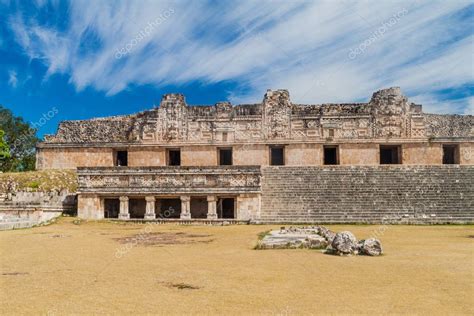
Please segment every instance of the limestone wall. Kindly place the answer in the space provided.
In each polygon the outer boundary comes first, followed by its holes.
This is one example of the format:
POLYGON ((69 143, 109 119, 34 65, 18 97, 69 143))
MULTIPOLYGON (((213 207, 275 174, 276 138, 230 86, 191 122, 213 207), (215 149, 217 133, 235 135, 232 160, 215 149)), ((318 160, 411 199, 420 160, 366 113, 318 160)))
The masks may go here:
POLYGON ((103 219, 104 215, 103 210, 104 208, 102 204, 100 204, 104 202, 96 195, 85 195, 83 194, 78 196, 78 214, 77 214, 79 218, 94 219, 103 219))
POLYGON ((460 163, 466 165, 474 165, 474 142, 464 142, 460 144, 460 163))
MULTIPOLYGON (((39 153, 38 169, 75 169, 79 167, 113 167, 114 151, 110 148, 92 148, 82 147, 73 149, 67 148, 42 149, 39 153)), ((400 144, 402 148, 402 165, 438 165, 442 164, 443 153, 442 144, 453 144, 453 142, 447 141, 445 142, 387 143, 391 144, 400 144)), ((339 160, 341 165, 379 165, 379 145, 384 143, 342 143, 332 142, 326 144, 339 146, 339 160)), ((285 164, 289 166, 314 166, 323 165, 323 143, 290 143, 285 146, 285 164)), ((148 146, 144 147, 118 147, 122 150, 128 150, 128 166, 133 167, 143 167, 166 166, 167 147, 158 146, 148 146)), ((181 148, 181 166, 218 166, 218 148, 230 146, 202 145, 193 146, 172 147, 168 148, 181 148)), ((270 145, 264 144, 240 144, 232 146, 233 152, 233 164, 239 166, 254 165, 269 166, 270 145)), ((459 143, 460 165, 474 165, 474 143, 463 142, 459 143)))
POLYGON ((356 144, 349 143, 345 144, 341 144, 339 148, 339 152, 340 162, 341 165, 375 165, 379 164, 379 153, 378 144, 370 144, 372 143, 364 144, 356 144))
POLYGON ((380 223, 458 223, 474 222, 474 166, 369 166, 301 167, 288 167, 267 167, 263 169, 261 213, 260 220, 264 222, 303 222, 380 223))
POLYGON ((214 146, 186 146, 181 148, 181 164, 184 166, 217 166, 217 148, 214 146))
POLYGON ((303 165, 321 165, 323 157, 322 150, 322 145, 318 144, 290 144, 285 147, 285 164, 294 166, 303 165))
POLYGON ((402 147, 403 156, 402 160, 404 165, 438 165, 442 164, 443 156, 443 149, 441 143, 413 143, 411 144, 403 144, 402 147))
POLYGON ((261 144, 246 144, 244 145, 237 145, 233 147, 233 163, 236 165, 269 165, 269 151, 268 146, 261 144))
POLYGON ((113 153, 113 148, 100 148, 79 146, 75 148, 62 147, 44 148, 37 150, 37 158, 36 167, 38 170, 53 169, 75 169, 79 166, 87 167, 100 166, 114 166, 113 153))
MULTIPOLYGON (((128 165, 132 167, 147 166, 162 166, 166 165, 166 149, 162 147, 146 147, 142 148, 131 148, 128 152, 128 165)), ((98 164, 94 166, 103 166, 98 164)))
POLYGON ((55 217, 59 216, 64 212, 72 214, 76 212, 76 197, 75 192, 77 188, 77 180, 75 172, 62 170, 50 170, 46 171, 13 173, 0 173, 0 229, 9 229, 30 227, 50 220, 55 217))

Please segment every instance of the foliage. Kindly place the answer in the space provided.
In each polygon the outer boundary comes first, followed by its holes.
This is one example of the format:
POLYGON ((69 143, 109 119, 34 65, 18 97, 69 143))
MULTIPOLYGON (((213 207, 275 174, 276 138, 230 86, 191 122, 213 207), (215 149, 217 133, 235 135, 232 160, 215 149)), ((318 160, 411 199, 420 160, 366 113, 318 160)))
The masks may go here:
POLYGON ((5 133, 4 131, 0 129, 0 160, 4 160, 10 158, 10 150, 8 145, 4 138, 5 133))
POLYGON ((0 171, 6 172, 13 171, 23 171, 34 170, 35 166, 35 148, 36 144, 39 140, 36 136, 36 131, 29 123, 24 121, 22 117, 14 116, 10 110, 0 105, 0 128, 4 133, 3 142, 6 142, 7 149, 9 149, 9 155, 4 155, 2 159, 0 159, 0 171))

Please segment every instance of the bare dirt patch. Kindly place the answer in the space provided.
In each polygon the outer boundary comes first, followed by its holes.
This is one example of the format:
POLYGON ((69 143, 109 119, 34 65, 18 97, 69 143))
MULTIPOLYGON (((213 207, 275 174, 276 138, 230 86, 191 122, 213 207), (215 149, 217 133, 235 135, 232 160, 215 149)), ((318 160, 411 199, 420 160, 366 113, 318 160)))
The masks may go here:
POLYGON ((4 276, 12 276, 25 275, 29 275, 29 273, 27 272, 6 272, 1 274, 4 276))
POLYGON ((160 282, 162 281, 158 282, 162 285, 167 287, 170 288, 181 290, 196 290, 201 289, 201 287, 182 282, 178 283, 168 282, 160 282))
POLYGON ((173 233, 169 232, 152 232, 150 233, 141 233, 126 237, 116 238, 113 239, 117 241, 122 244, 126 244, 131 243, 138 245, 150 246, 175 245, 179 245, 201 243, 209 243, 213 241, 213 239, 208 239, 213 235, 203 234, 195 234, 180 232, 173 233))

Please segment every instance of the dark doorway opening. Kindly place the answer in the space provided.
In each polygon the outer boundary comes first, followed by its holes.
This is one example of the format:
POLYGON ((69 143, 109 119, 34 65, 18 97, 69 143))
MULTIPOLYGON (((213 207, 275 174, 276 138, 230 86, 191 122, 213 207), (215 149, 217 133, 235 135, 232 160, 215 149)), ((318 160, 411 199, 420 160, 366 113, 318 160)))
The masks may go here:
POLYGON ((179 199, 161 199, 156 201, 155 208, 158 212, 158 218, 168 219, 169 218, 173 219, 171 218, 177 219, 175 218, 180 218, 181 210, 181 200, 179 199))
POLYGON ((208 205, 207 198, 193 197, 192 196, 190 203, 190 208, 191 218, 203 219, 207 218, 208 209, 208 205))
POLYGON ((144 217, 146 210, 146 203, 145 199, 133 198, 135 199, 129 199, 129 208, 130 218, 140 219, 144 218, 144 217))
POLYGON ((327 165, 338 165, 339 163, 338 146, 324 146, 324 164, 327 165))
POLYGON ((118 199, 104 199, 104 218, 118 218, 118 217, 120 210, 120 200, 118 199))
POLYGON ((223 198, 219 200, 217 204, 217 210, 218 218, 229 219, 234 219, 235 217, 235 202, 234 198, 223 198))
POLYGON ((270 164, 273 165, 284 165, 284 147, 282 146, 276 146, 274 147, 270 147, 270 164))
POLYGON ((457 145, 443 145, 443 164, 459 164, 459 146, 457 145))
POLYGON ((232 157, 232 149, 230 148, 221 148, 223 149, 219 149, 219 165, 231 165, 233 164, 232 157))
POLYGON ((180 150, 178 149, 169 149, 168 152, 168 165, 171 166, 180 166, 181 164, 181 159, 180 150))
POLYGON ((380 145, 380 164, 401 164, 401 146, 384 145, 380 145))
POLYGON ((128 152, 126 151, 116 151, 115 164, 115 166, 128 166, 128 152))

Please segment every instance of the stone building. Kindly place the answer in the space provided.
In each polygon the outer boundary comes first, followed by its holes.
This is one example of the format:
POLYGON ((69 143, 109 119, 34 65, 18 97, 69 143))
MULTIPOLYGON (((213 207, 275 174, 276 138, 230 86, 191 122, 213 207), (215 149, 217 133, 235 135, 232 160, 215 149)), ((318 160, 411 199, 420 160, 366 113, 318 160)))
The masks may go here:
POLYGON ((472 222, 474 217, 474 117, 467 115, 440 115, 423 113, 421 105, 410 103, 397 87, 376 91, 368 103, 307 105, 292 103, 287 90, 268 90, 261 103, 236 105, 224 101, 211 106, 189 106, 181 94, 166 94, 158 107, 137 114, 79 121, 62 121, 55 135, 48 135, 37 147, 37 169, 77 169, 79 185, 78 196, 78 216, 91 219, 112 218, 128 219, 132 218, 170 220, 217 220, 267 222, 472 222))

